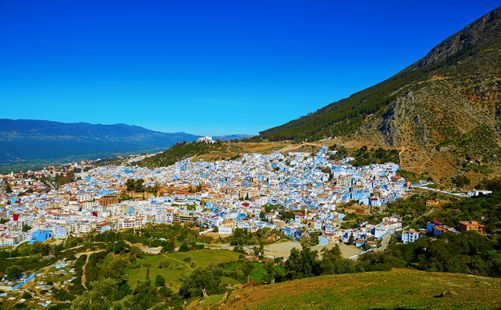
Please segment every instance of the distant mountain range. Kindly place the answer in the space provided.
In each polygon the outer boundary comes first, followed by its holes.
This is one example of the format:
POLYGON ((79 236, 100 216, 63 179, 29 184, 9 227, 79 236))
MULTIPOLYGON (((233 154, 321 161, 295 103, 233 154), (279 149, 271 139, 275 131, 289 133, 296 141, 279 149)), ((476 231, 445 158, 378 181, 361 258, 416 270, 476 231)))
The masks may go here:
MULTIPOLYGON (((0 167, 9 168, 14 166, 25 167, 34 166, 44 163, 56 163, 73 160, 84 159, 92 159, 122 154, 157 151, 162 150, 182 141, 195 141, 199 136, 182 132, 166 133, 149 130, 142 127, 123 124, 106 125, 85 123, 67 123, 39 120, 22 120, 0 119, 0 167)), ((250 137, 249 135, 230 135, 214 137, 225 141, 250 137)))
POLYGON ((401 149, 400 158, 403 168, 419 173, 427 174, 437 181, 466 175, 471 179, 477 180, 487 173, 500 172, 501 154, 500 148, 501 134, 501 8, 497 8, 450 37, 432 49, 426 56, 387 80, 283 125, 260 132, 260 138, 264 140, 313 140, 336 136, 344 140, 376 146, 390 146, 401 149))
POLYGON ((252 135, 244 134, 230 134, 232 135, 214 136, 213 138, 214 140, 229 141, 240 140, 249 138, 253 137, 252 135))

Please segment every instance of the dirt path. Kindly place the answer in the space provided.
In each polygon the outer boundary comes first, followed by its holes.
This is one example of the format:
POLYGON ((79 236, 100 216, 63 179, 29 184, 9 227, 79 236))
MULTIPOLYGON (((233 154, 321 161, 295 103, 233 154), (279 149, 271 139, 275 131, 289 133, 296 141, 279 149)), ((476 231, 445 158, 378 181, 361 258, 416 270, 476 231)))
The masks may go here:
POLYGON ((90 254, 88 254, 86 258, 86 261, 83 267, 82 268, 82 275, 81 282, 82 286, 86 289, 88 289, 86 285, 86 268, 89 260, 90 254))
POLYGON ((98 250, 90 252, 82 253, 78 256, 85 255, 86 255, 86 261, 83 267, 82 268, 82 276, 81 280, 82 286, 86 289, 87 289, 86 282, 86 268, 89 261, 89 259, 92 254, 104 251, 105 250, 98 250))
POLYGON ((141 243, 132 243, 126 240, 125 239, 125 243, 129 244, 128 245, 137 247, 143 252, 146 254, 159 254, 161 253, 162 247, 149 247, 141 243))
POLYGON ((280 149, 279 152, 283 153, 286 152, 296 151, 300 148, 304 146, 320 147, 318 146, 321 146, 317 143, 307 142, 303 142, 305 143, 288 145, 280 149))
POLYGON ((412 225, 418 220, 424 217, 429 215, 435 211, 436 209, 437 208, 433 207, 425 213, 415 218, 414 219, 411 223, 405 226, 404 229, 407 229, 412 225))

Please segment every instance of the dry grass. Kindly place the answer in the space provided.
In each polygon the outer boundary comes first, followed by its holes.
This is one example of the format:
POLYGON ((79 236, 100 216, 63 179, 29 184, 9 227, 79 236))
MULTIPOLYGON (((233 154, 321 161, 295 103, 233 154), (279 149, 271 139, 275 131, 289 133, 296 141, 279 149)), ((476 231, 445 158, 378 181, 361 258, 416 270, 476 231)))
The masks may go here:
POLYGON ((219 306, 224 309, 372 309, 376 308, 385 309, 393 308, 420 309, 489 309, 501 307, 501 279, 458 274, 436 273, 407 270, 395 270, 390 272, 376 272, 317 277, 257 287, 248 287, 234 292, 229 296, 224 304, 219 306))

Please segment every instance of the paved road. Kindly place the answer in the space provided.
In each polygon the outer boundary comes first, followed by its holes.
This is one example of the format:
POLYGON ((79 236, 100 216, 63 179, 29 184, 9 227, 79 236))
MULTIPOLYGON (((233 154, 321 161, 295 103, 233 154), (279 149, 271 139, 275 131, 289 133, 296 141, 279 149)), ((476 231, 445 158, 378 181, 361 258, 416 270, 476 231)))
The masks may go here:
POLYGON ((413 188, 417 188, 421 189, 426 190, 437 192, 449 195, 452 195, 458 197, 466 197, 468 196, 464 193, 456 193, 443 190, 432 188, 427 187, 425 186, 421 186, 414 185, 410 186, 413 188))

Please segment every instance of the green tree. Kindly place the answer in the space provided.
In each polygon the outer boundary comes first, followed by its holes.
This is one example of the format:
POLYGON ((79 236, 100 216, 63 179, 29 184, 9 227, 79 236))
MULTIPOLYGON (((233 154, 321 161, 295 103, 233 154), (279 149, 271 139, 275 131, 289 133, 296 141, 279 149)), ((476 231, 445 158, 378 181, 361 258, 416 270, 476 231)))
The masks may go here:
POLYGON ((5 188, 5 192, 9 194, 12 193, 12 189, 9 182, 6 182, 5 188))
POLYGON ((185 240, 181 245, 178 250, 180 252, 187 252, 191 249, 190 248, 188 244, 187 240, 185 240))
POLYGON ((18 278, 22 275, 23 271, 23 270, 20 266, 16 265, 11 265, 13 266, 10 266, 5 269, 5 273, 8 279, 11 279, 18 278))
POLYGON ((145 276, 146 280, 148 280, 149 282, 150 278, 150 272, 151 264, 149 263, 145 263, 144 265, 146 268, 146 278, 145 276))
POLYGON ((84 291, 82 295, 78 296, 72 303, 72 309, 93 310, 103 310, 112 309, 114 304, 113 298, 118 288, 117 281, 112 279, 103 279, 101 280, 92 282, 90 285, 91 289, 84 291))
POLYGON ((320 265, 322 274, 335 274, 350 273, 355 271, 355 267, 353 262, 348 259, 344 259, 341 254, 340 248, 336 245, 329 250, 325 251, 322 256, 322 260, 320 261, 320 265))
POLYGON ((109 278, 118 280, 122 281, 126 280, 126 275, 124 271, 128 264, 128 258, 123 256, 112 254, 108 254, 98 266, 99 268, 99 279, 109 278))
POLYGON ((300 251, 294 248, 291 251, 289 258, 285 263, 285 267, 287 274, 287 278, 292 279, 297 279, 319 275, 321 272, 320 265, 317 258, 317 251, 311 251, 308 247, 300 251))
POLYGON ((165 280, 163 276, 159 274, 159 275, 156 276, 155 282, 155 286, 157 287, 161 287, 165 286, 165 280))
POLYGON ((198 268, 188 277, 184 280, 180 289, 179 294, 185 298, 198 297, 206 296, 212 294, 219 293, 220 289, 221 277, 221 271, 209 268, 201 269, 203 268, 198 268))
POLYGON ((350 234, 349 238, 348 239, 347 244, 353 244, 354 240, 354 238, 353 234, 350 234))
POLYGON ((152 287, 150 281, 145 281, 141 282, 138 282, 135 289, 133 290, 132 295, 126 296, 124 303, 126 309, 139 310, 148 309, 152 307, 158 300, 158 296, 154 287, 152 287))
POLYGON ((470 184, 470 181, 468 177, 464 175, 461 175, 456 177, 452 180, 455 185, 460 188, 466 186, 470 184))

